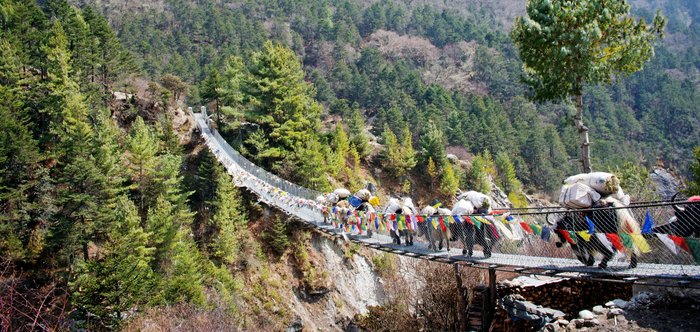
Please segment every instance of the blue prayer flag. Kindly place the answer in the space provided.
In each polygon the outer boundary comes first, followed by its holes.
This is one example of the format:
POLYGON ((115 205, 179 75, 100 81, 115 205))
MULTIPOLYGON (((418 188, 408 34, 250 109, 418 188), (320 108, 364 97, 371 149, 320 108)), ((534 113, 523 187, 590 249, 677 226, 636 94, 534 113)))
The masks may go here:
POLYGON ((550 228, 547 226, 543 226, 542 231, 541 238, 546 241, 549 241, 550 239, 550 228))
POLYGON ((642 230, 641 234, 650 234, 653 232, 653 228, 654 224, 653 220, 648 210, 646 213, 645 219, 642 230))
POLYGON ((588 234, 594 234, 594 225, 592 221, 590 220, 588 216, 585 216, 585 219, 588 225, 588 234))

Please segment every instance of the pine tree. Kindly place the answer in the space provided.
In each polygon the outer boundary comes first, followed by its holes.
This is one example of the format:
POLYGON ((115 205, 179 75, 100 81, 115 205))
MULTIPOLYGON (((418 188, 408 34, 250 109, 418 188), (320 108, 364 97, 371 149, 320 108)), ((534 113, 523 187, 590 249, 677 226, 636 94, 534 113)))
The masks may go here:
POLYGON ((449 198, 453 197, 456 193, 459 188, 459 181, 455 174, 452 165, 446 158, 442 167, 442 171, 440 181, 440 191, 443 196, 449 198))
POLYGON ((424 161, 430 159, 431 159, 436 163, 440 165, 444 164, 446 156, 445 149, 446 143, 442 132, 431 119, 427 124, 425 130, 420 138, 421 155, 424 161))
POLYGON ((516 177, 515 169, 513 164, 510 159, 509 154, 504 151, 500 151, 496 156, 495 163, 498 175, 498 185, 506 194, 510 194, 512 192, 518 192, 522 189, 522 185, 516 177))
POLYGON ((212 219, 212 225, 216 230, 211 245, 213 255, 219 259, 223 264, 232 264, 237 261, 240 248, 240 236, 245 233, 247 222, 242 206, 241 198, 236 188, 227 173, 222 172, 218 172, 217 177, 217 186, 216 196, 214 204, 216 211, 212 219))
POLYGON ((205 293, 205 284, 207 276, 205 259, 201 254, 192 239, 190 231, 188 227, 183 227, 176 232, 169 256, 170 263, 164 274, 164 287, 163 291, 165 300, 169 303, 189 302, 199 306, 205 306, 207 297, 205 293))
POLYGON ((471 167, 469 171, 466 175, 466 181, 467 187, 472 188, 477 191, 484 193, 489 193, 492 189, 491 183, 488 176, 487 166, 488 162, 482 155, 476 155, 472 161, 471 167))
MULTIPOLYGON (((279 170, 283 160, 296 153, 303 151, 310 142, 316 140, 322 106, 312 99, 313 93, 312 86, 304 81, 304 74, 300 62, 292 51, 284 47, 267 42, 261 52, 254 54, 250 72, 243 84, 244 98, 244 103, 248 105, 247 117, 251 120, 258 123, 263 131, 268 134, 270 146, 259 154, 264 160, 263 166, 272 167, 279 170)), ((308 163, 297 155, 298 163, 308 163)))
POLYGON ((176 215, 173 214, 174 207, 167 200, 162 197, 158 197, 153 206, 149 209, 145 227, 145 231, 150 234, 148 245, 155 249, 153 264, 153 269, 156 270, 160 269, 160 265, 167 257, 171 252, 176 234, 182 225, 181 221, 176 219, 176 215))
POLYGON ((118 201, 114 214, 114 227, 107 231, 107 240, 102 247, 103 257, 98 260, 90 260, 79 264, 76 273, 76 278, 71 282, 72 298, 78 309, 95 317, 105 326, 115 328, 126 312, 139 306, 148 303, 153 294, 154 274, 150 266, 153 256, 154 249, 148 246, 149 235, 141 228, 137 211, 133 203, 127 198, 122 196, 118 201))
POLYGON ((416 153, 413 147, 413 143, 412 134, 409 129, 407 125, 403 127, 401 134, 401 147, 400 151, 401 163, 400 167, 408 171, 414 168, 417 162, 416 157, 416 153))
MULTIPOLYGON (((217 101, 217 107, 219 107, 219 113, 217 113, 217 124, 220 128, 224 125, 228 128, 238 128, 244 115, 242 108, 244 97, 242 90, 246 75, 245 68, 243 61, 240 57, 232 56, 227 59, 220 87, 216 87, 215 94, 220 98, 221 108, 217 101)), ((215 76, 210 84, 215 84, 216 77, 215 76)))
POLYGON ((274 220, 272 224, 268 230, 267 229, 266 238, 271 247, 278 255, 282 255, 290 246, 290 242, 289 237, 287 233, 286 223, 278 216, 274 220))
POLYGON ((432 158, 429 155, 428 160, 426 167, 427 173, 429 177, 430 181, 430 187, 432 191, 434 184, 436 181, 438 177, 438 170, 432 158))
POLYGON ((689 167, 690 179, 688 182, 688 185, 685 192, 689 195, 700 195, 700 145, 699 147, 695 147, 694 152, 694 159, 689 167))
POLYGON ((355 109, 352 113, 350 120, 348 124, 348 129, 350 137, 351 142, 359 154, 361 158, 367 157, 371 151, 368 138, 364 132, 365 129, 364 120, 359 109, 355 109))
POLYGON ((127 144, 128 154, 127 153, 128 164, 132 180, 135 182, 138 193, 139 210, 143 216, 147 210, 147 197, 158 163, 156 156, 158 149, 158 142, 151 130, 144 122, 141 117, 137 117, 132 126, 130 136, 127 144))
POLYGON ((340 175, 348 176, 347 165, 347 159, 350 148, 350 143, 346 134, 341 124, 337 124, 333 137, 334 159, 332 163, 332 167, 330 167, 332 173, 336 178, 340 175))

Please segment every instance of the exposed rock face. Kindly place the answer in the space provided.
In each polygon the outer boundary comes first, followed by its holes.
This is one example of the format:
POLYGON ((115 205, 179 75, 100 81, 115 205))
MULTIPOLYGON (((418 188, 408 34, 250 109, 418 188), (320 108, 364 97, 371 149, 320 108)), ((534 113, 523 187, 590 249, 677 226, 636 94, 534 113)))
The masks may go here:
POLYGON ((650 175, 651 180, 654 184, 658 193, 663 199, 667 200, 671 198, 674 194, 678 192, 682 185, 682 183, 679 178, 664 168, 659 167, 655 167, 650 175))

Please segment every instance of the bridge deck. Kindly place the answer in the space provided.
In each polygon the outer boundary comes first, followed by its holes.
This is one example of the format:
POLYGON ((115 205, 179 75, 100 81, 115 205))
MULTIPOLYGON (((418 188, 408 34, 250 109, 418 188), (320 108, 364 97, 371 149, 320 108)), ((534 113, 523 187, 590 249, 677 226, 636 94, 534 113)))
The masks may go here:
MULTIPOLYGON (((483 252, 475 250, 472 257, 462 256, 462 249, 453 247, 448 253, 445 249, 436 252, 428 248, 428 244, 417 239, 412 246, 394 244, 389 234, 376 232, 370 237, 364 235, 348 234, 324 222, 321 211, 303 204, 304 199, 279 190, 270 183, 279 183, 280 179, 270 179, 270 174, 261 169, 254 168, 241 156, 217 133, 211 131, 201 113, 195 113, 194 117, 201 132, 211 150, 225 167, 237 186, 247 188, 256 194, 261 202, 278 208, 282 211, 299 219, 320 230, 355 240, 369 247, 411 256, 420 256, 447 262, 461 261, 536 269, 578 273, 590 275, 604 275, 616 277, 645 277, 679 279, 700 281, 700 266, 696 265, 641 262, 636 268, 631 269, 627 268, 629 264, 623 256, 618 260, 613 259, 605 270, 595 267, 588 267, 578 261, 570 250, 560 250, 558 255, 569 255, 569 257, 551 257, 536 255, 515 254, 494 252, 490 258, 484 258, 483 252)), ((540 250, 539 254, 548 253, 540 250)))

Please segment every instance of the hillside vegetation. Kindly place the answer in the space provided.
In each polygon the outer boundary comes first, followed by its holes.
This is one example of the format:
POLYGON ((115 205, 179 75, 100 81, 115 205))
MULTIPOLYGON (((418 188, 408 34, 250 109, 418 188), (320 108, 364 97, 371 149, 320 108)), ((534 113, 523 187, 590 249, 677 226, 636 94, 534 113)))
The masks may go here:
MULTIPOLYGON (((556 192, 564 176, 578 171, 578 145, 571 104, 533 104, 520 80, 522 65, 506 27, 522 7, 513 2, 491 5, 489 1, 348 1, 300 0, 288 1, 168 0, 145 2, 114 0, 1 0, 0 5, 0 289, 0 330, 139 329, 152 317, 160 322, 200 319, 220 328, 281 330, 293 322, 298 311, 325 314, 330 326, 337 329, 367 302, 348 303, 344 294, 359 292, 339 289, 333 282, 357 269, 368 279, 393 280, 372 294, 387 294, 387 307, 372 310, 401 314, 410 326, 455 328, 455 305, 441 324, 433 314, 442 307, 427 288, 407 301, 405 271, 388 257, 359 252, 358 247, 326 243, 237 188, 194 132, 192 120, 183 110, 186 106, 208 105, 219 132, 249 159, 293 182, 325 192, 341 185, 355 191, 370 182, 380 187, 380 198, 405 193, 423 205, 437 197, 449 204, 459 188, 490 192, 494 182, 518 205, 526 205, 525 192, 556 192)), ((618 171, 624 181, 646 188, 646 168, 660 160, 698 178, 700 149, 691 150, 700 142, 697 5, 692 1, 639 2, 634 13, 649 18, 659 6, 670 12, 667 39, 656 46, 656 55, 639 73, 616 79, 611 86, 585 86, 584 116, 593 141, 593 169, 618 171)), ((423 283, 435 279, 432 267, 413 276, 423 283)), ((452 284, 434 290, 452 294, 452 284)))

